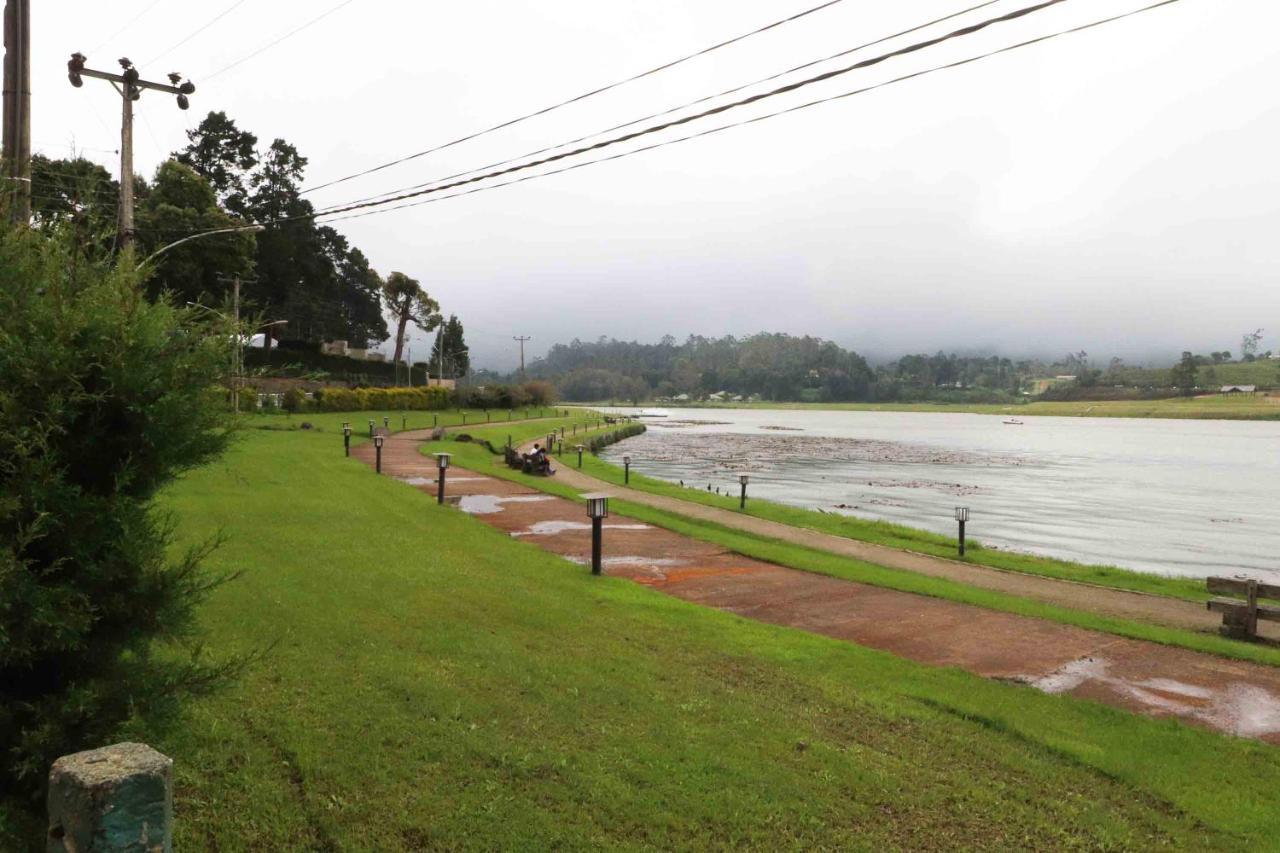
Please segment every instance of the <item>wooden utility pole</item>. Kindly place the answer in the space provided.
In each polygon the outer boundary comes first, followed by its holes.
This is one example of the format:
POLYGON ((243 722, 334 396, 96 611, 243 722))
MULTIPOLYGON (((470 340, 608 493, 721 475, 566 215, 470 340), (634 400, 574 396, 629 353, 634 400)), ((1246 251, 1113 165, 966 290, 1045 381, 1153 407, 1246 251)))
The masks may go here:
POLYGON ((233 350, 232 361, 232 382, 231 393, 234 411, 238 414, 240 410, 239 403, 239 395, 243 370, 243 333, 240 314, 240 296, 242 280, 238 274, 229 278, 219 273, 218 279, 221 284, 232 284, 232 317, 236 344, 233 350))
POLYGON ((30 220, 31 188, 30 102, 31 98, 30 54, 30 0, 6 0, 4 15, 3 120, 3 136, 2 149, 4 189, 10 200, 10 215, 13 223, 26 224, 30 220))
POLYGON ((85 68, 86 57, 78 52, 73 54, 68 63, 68 74, 71 84, 77 88, 83 85, 83 76, 110 81, 122 98, 121 159, 119 221, 118 231, 121 250, 131 246, 134 240, 133 147, 133 102, 138 100, 144 90, 154 90, 176 95, 179 108, 185 111, 189 106, 188 96, 195 91, 195 86, 189 80, 185 82, 179 73, 168 74, 170 85, 143 80, 128 58, 118 60, 124 73, 116 74, 85 68))
POLYGON ((513 336, 513 340, 519 342, 520 346, 520 374, 522 381, 525 377, 524 343, 532 339, 530 336, 513 336))

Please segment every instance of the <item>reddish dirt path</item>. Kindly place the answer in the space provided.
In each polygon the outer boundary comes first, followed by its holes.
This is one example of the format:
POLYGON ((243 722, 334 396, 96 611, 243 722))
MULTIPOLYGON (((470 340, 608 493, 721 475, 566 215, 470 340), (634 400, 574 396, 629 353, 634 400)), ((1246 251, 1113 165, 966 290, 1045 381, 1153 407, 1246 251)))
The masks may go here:
MULTIPOLYGON (((757 561, 706 543, 614 514, 605 522, 605 573, 626 578, 683 599, 766 622, 796 628, 876 648, 929 665, 958 667, 982 676, 1024 682, 1051 693, 1068 693, 1157 717, 1172 716, 1224 732, 1280 743, 1280 670, 947 601, 879 588, 757 561)), ((466 469, 450 468, 445 495, 483 522, 584 565, 590 554, 589 522, 581 505, 466 469)), ((383 471, 433 494, 436 490, 436 464, 417 449, 423 434, 401 433, 385 443, 383 471)), ((372 465, 373 447, 362 443, 351 454, 372 465)))

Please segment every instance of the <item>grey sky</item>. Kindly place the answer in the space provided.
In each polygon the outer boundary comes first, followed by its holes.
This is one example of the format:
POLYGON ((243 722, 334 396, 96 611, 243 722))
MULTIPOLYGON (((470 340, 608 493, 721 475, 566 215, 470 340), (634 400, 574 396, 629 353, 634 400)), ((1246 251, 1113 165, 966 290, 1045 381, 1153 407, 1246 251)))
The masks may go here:
MULTIPOLYGON (((533 335, 527 354, 569 339, 779 331, 816 334, 882 357, 921 349, 958 348, 1058 354, 1069 349, 1139 359, 1189 348, 1237 350, 1241 333, 1266 326, 1265 348, 1280 349, 1280 195, 1277 6, 1265 0, 1185 0, 1107 27, 715 136, 499 190, 337 224, 383 273, 398 269, 420 279, 447 311, 460 314, 477 364, 509 368, 517 359, 512 334, 533 335)), ((136 137, 138 171, 147 175, 207 111, 220 108, 265 142, 282 135, 309 157, 312 185, 454 138, 627 75, 811 6, 818 0, 623 2, 476 0, 460 4, 358 0, 259 57, 211 79, 210 74, 340 1, 248 0, 167 56, 151 61, 236 0, 58 1, 35 8, 33 141, 44 153, 63 157, 71 140, 113 170, 119 100, 96 80, 76 91, 65 81, 65 56, 79 49, 99 68, 127 54, 150 79, 179 69, 199 87, 185 115, 166 96, 144 95, 136 137), (154 1, 139 23, 101 47, 105 38, 154 1)), ((831 9, 635 84, 405 166, 315 193, 316 204, 331 204, 440 177, 574 137, 745 82, 965 7, 977 0, 844 1, 831 9)), ((846 90, 1145 4, 1139 0, 1072 0, 1046 12, 776 100, 780 106, 846 90)), ((964 22, 1029 5, 1030 0, 1003 0, 964 22)))

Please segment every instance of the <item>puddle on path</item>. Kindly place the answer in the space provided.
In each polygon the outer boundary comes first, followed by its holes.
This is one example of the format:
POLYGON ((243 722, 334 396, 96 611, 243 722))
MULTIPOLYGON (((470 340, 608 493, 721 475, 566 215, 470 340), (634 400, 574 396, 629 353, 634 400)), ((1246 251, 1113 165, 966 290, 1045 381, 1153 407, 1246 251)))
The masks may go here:
MULTIPOLYGON (((533 495, 519 495, 511 496, 489 495, 470 495, 459 498, 458 507, 464 512, 477 515, 498 513, 503 511, 503 503, 525 503, 547 501, 553 500, 553 496, 533 495)), ((452 481, 457 483, 461 478, 452 481)))
MULTIPOLYGON (((435 484, 437 482, 436 478, 414 476, 396 478, 400 481, 413 486, 422 486, 435 484)), ((473 477, 449 477, 447 482, 451 483, 468 482, 479 482, 485 478, 473 477)))
MULTIPOLYGON (((512 536, 517 537, 529 535, 540 536, 546 536, 571 531, 591 531, 591 524, 586 522, 550 520, 536 522, 524 531, 516 531, 511 533, 512 536)), ((648 525, 640 524, 609 524, 605 523, 603 529, 630 530, 647 530, 651 529, 648 525)))
POLYGON ((1088 657, 1072 661, 1043 677, 1024 679, 1031 685, 1048 693, 1067 693, 1091 681, 1106 685, 1121 695, 1156 710, 1203 721, 1211 726, 1240 736, 1257 738, 1280 732, 1280 698, 1263 688, 1241 682, 1233 682, 1220 689, 1203 687, 1165 678, 1128 679, 1109 673, 1111 663, 1103 658, 1088 657))

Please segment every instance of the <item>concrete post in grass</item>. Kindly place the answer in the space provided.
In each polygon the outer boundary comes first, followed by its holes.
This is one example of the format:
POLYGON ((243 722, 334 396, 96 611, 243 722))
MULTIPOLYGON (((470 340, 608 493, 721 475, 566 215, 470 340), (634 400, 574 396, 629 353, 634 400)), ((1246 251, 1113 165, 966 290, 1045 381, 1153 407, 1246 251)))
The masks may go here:
POLYGON ((54 762, 49 775, 47 853, 172 853, 173 808, 172 803, 172 760, 145 744, 119 743, 108 747, 67 755, 54 762))

